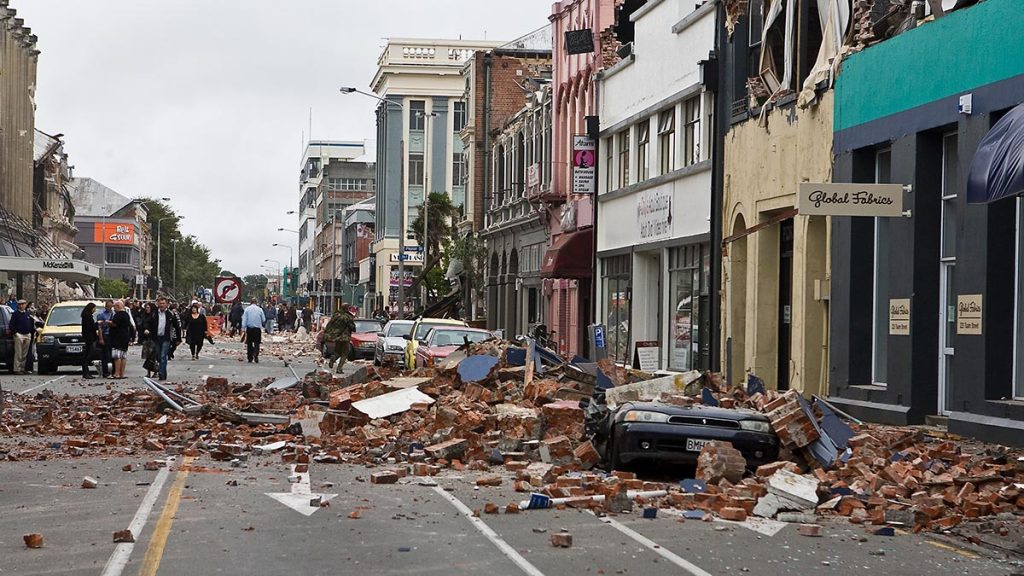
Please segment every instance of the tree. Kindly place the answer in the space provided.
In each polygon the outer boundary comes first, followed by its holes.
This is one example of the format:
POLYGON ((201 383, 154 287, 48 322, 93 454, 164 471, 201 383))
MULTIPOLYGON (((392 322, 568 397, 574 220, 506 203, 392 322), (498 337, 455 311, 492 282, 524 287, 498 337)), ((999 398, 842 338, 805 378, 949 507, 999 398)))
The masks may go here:
POLYGON ((242 279, 243 285, 243 300, 248 301, 253 298, 263 300, 266 296, 266 290, 268 283, 268 277, 263 274, 257 274, 255 275, 247 275, 242 279))
POLYGON ((447 262, 446 255, 452 236, 452 223, 459 214, 459 209, 452 204, 449 196, 443 192, 429 193, 427 211, 429 222, 427 231, 429 238, 424 242, 424 205, 419 206, 417 218, 410 224, 410 229, 420 246, 427 246, 427 254, 420 273, 413 281, 410 292, 414 293, 423 282, 427 281, 428 291, 437 292, 443 290, 447 283, 444 279, 444 270, 433 272, 438 265, 447 262))
POLYGON ((463 275, 468 281, 478 300, 484 299, 485 275, 487 260, 487 248, 485 242, 475 235, 471 235, 463 238, 455 238, 452 242, 448 252, 452 259, 461 261, 463 265, 463 275))
POLYGON ((177 296, 192 294, 197 286, 210 286, 219 269, 219 261, 212 259, 210 250, 193 235, 184 236, 180 230, 181 217, 174 212, 169 205, 159 200, 151 199, 142 199, 148 210, 147 221, 150 227, 151 251, 154 266, 152 274, 162 278, 165 292, 170 292, 172 284, 177 296), (160 253, 159 264, 156 257, 160 253))
POLYGON ((98 278, 98 291, 97 296, 101 297, 118 298, 124 298, 131 294, 132 289, 130 285, 121 279, 103 278, 98 278))

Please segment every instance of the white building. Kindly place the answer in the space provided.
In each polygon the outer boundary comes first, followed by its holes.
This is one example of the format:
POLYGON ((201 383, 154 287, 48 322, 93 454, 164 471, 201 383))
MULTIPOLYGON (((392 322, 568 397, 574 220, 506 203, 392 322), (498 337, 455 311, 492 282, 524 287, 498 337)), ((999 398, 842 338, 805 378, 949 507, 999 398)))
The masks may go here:
MULTIPOLYGON (((397 291, 399 283, 399 232, 406 233, 405 246, 410 248, 404 261, 407 286, 422 264, 422 256, 416 252, 414 239, 408 231, 427 193, 443 192, 451 196, 453 205, 462 206, 465 202, 466 162, 460 132, 466 124, 467 110, 463 96, 467 88, 460 70, 476 50, 488 50, 503 43, 457 40, 391 38, 378 59, 378 69, 371 83, 371 90, 383 100, 377 108, 377 171, 376 220, 374 249, 376 272, 376 306, 381 307, 389 305, 397 309, 397 291)), ((417 295, 405 293, 409 305, 417 301, 417 295)))
POLYGON ((710 300, 707 283, 710 268, 711 144, 713 96, 702 84, 701 64, 715 47, 715 2, 687 0, 652 0, 629 16, 636 26, 631 55, 598 75, 600 128, 597 243, 598 259, 598 322, 607 325, 609 355, 621 362, 632 362, 637 342, 658 344, 659 368, 676 370, 707 369, 710 349, 710 300))

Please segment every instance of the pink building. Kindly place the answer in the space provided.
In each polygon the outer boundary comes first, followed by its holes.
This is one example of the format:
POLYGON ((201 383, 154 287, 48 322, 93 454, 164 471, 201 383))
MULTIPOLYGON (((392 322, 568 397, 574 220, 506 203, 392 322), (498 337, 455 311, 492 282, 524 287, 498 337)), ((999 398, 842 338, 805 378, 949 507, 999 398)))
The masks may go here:
POLYGON ((566 355, 586 355, 586 326, 592 322, 594 269, 593 196, 572 194, 570 162, 574 135, 586 134, 586 117, 596 115, 596 73, 617 61, 616 50, 619 46, 612 29, 615 23, 616 6, 624 0, 564 0, 553 4, 551 20, 553 32, 552 181, 550 193, 545 195, 549 214, 550 242, 542 263, 541 274, 544 279, 543 292, 546 299, 546 318, 549 329, 554 333, 561 352, 566 355), (593 38, 592 51, 579 51, 579 39, 586 36, 588 29, 593 38), (583 53, 570 54, 566 41, 566 32, 574 34, 574 51, 583 53))

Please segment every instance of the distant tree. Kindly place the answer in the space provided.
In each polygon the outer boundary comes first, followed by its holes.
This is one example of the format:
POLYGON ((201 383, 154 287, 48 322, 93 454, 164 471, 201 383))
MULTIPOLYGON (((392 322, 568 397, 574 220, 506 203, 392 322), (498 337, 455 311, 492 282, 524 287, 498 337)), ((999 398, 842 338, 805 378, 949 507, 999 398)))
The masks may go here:
POLYGON ((441 264, 447 263, 447 247, 451 244, 452 232, 452 222, 459 214, 459 209, 452 204, 449 196, 441 191, 429 194, 427 210, 429 224, 426 231, 430 238, 424 239, 424 206, 419 206, 417 218, 410 224, 410 229, 420 246, 428 246, 427 254, 419 275, 413 281, 409 293, 414 293, 424 281, 427 281, 428 292, 437 293, 447 284, 444 280, 445 270, 433 271, 441 264))
POLYGON ((243 278, 243 300, 248 301, 252 298, 256 298, 262 301, 266 296, 266 290, 268 283, 268 276, 261 274, 248 275, 243 278))
POLYGON ((130 285, 121 279, 99 278, 98 283, 98 291, 97 296, 101 297, 118 298, 125 298, 130 294, 132 289, 130 285))

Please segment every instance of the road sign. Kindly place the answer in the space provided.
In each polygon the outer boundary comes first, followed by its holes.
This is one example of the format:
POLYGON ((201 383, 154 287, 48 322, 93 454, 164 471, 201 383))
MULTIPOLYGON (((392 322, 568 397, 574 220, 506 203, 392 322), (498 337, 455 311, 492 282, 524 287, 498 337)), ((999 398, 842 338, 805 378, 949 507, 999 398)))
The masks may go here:
POLYGON ((233 303, 241 299, 242 285, 241 280, 235 277, 219 277, 215 279, 214 288, 215 301, 218 303, 233 303))

